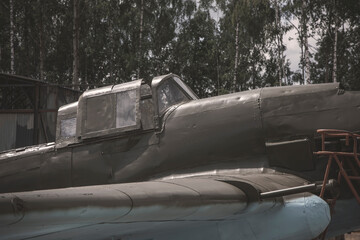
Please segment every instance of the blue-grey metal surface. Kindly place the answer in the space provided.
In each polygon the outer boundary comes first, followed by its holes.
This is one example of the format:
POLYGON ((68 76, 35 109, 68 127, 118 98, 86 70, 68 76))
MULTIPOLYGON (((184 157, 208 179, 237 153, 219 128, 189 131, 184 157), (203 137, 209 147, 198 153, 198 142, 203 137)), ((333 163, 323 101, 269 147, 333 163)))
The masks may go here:
POLYGON ((0 194, 0 231, 3 239, 22 239, 26 238, 43 239, 56 239, 60 238, 73 239, 110 239, 114 237, 129 239, 138 239, 144 236, 153 239, 163 239, 180 233, 181 238, 194 239, 203 239, 204 235, 213 228, 212 222, 216 224, 220 235, 213 236, 209 239, 233 239, 237 234, 236 239, 310 239, 316 237, 328 224, 330 220, 329 208, 326 202, 318 197, 311 194, 299 194, 277 199, 255 201, 250 199, 247 191, 231 184, 210 179, 176 179, 176 180, 83 187, 64 189, 17 193, 15 198, 12 194, 0 194), (193 225, 202 227, 198 237, 189 231, 184 232, 189 222, 193 225), (171 227, 173 221, 178 224, 178 228, 171 227), (154 226, 150 230, 147 226, 154 226), (276 228, 281 225, 281 229, 276 228))

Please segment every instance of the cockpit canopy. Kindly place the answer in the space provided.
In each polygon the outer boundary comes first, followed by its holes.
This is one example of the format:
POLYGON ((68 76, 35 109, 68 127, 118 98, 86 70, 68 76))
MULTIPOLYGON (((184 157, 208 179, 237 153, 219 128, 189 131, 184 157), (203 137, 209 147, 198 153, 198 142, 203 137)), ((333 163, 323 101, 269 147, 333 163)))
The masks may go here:
POLYGON ((67 105, 60 108, 58 114, 57 136, 56 141, 58 147, 65 146, 85 140, 95 138, 112 136, 137 131, 156 130, 160 125, 161 117, 170 107, 181 103, 190 101, 198 98, 187 85, 182 82, 178 76, 171 74, 157 77, 152 80, 151 87, 140 79, 131 82, 89 90, 83 93, 80 97, 78 102, 67 105))
POLYGON ((127 83, 90 90, 83 93, 79 100, 77 116, 77 126, 81 126, 77 130, 77 136, 83 139, 132 130, 139 129, 140 127, 140 119, 139 104, 141 80, 138 80, 127 83))

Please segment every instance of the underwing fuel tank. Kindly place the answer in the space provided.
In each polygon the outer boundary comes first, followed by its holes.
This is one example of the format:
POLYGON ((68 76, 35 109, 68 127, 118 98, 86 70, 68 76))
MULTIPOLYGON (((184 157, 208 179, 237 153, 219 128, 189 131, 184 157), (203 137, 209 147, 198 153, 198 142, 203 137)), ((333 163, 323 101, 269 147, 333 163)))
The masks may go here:
POLYGON ((131 235, 136 236, 137 232, 146 231, 146 235, 161 239, 159 235, 172 224, 176 224, 178 233, 184 239, 193 239, 193 231, 183 231, 190 228, 186 224, 190 222, 203 232, 213 231, 216 222, 215 231, 223 236, 219 239, 312 239, 319 235, 330 222, 330 217, 328 204, 317 196, 307 193, 297 194, 285 197, 280 200, 270 199, 259 201, 249 201, 249 197, 246 192, 230 184, 214 180, 194 179, 177 179, 177 180, 140 183, 120 184, 114 184, 106 187, 100 186, 93 186, 17 193, 15 198, 10 194, 0 194, 0 207, 1 213, 0 232, 6 232, 6 239, 11 240, 39 236, 43 236, 47 239, 59 239, 64 232, 75 238, 79 234, 86 234, 86 229, 95 225, 100 232, 114 224, 119 232, 126 232, 129 221, 137 231, 131 235), (147 221, 153 222, 155 226, 150 229, 143 224, 147 221), (147 198, 155 193, 159 193, 156 198, 147 198), (174 199, 174 193, 180 200, 174 199))

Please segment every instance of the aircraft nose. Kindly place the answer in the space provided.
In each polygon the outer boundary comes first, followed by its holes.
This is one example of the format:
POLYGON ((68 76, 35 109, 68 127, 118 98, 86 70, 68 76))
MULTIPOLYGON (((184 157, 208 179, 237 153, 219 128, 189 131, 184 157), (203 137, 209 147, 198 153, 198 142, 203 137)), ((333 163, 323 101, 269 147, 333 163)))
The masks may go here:
POLYGON ((313 195, 305 197, 305 207, 304 209, 308 225, 311 232, 313 236, 317 236, 322 232, 323 232, 330 222, 331 219, 329 206, 324 200, 319 197, 315 195, 313 195))

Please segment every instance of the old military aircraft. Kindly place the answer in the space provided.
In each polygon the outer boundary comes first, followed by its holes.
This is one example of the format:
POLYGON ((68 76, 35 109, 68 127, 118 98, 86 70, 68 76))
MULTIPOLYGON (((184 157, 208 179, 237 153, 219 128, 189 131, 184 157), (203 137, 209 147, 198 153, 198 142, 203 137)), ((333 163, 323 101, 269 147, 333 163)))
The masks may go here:
POLYGON ((335 184, 324 180, 324 173, 327 165, 329 179, 337 178, 339 170, 336 164, 328 165, 328 158, 313 154, 324 146, 333 149, 344 149, 352 139, 324 141, 315 131, 320 128, 343 129, 354 132, 360 129, 360 92, 345 91, 337 84, 324 84, 305 86, 270 87, 204 99, 199 99, 187 85, 176 75, 171 74, 153 78, 150 85, 141 80, 85 91, 77 102, 61 107, 58 112, 56 142, 3 152, 0 157, 0 239, 127 239, 131 240, 194 239, 222 240, 235 239, 314 239, 327 228, 327 236, 333 236, 360 228, 360 207, 345 181, 335 184), (332 216, 328 204, 322 198, 330 198, 336 194, 337 200, 332 216), (320 187, 325 193, 321 199, 318 195, 320 187))

